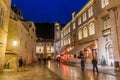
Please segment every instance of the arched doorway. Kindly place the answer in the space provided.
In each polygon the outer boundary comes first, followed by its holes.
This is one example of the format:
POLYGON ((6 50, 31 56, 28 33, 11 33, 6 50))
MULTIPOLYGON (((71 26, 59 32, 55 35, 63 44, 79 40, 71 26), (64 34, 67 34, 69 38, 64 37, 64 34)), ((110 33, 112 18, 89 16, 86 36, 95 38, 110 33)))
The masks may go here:
POLYGON ((113 52, 112 43, 110 42, 109 41, 106 45, 106 50, 107 56, 106 60, 107 58, 107 62, 108 66, 113 66, 114 60, 113 52))

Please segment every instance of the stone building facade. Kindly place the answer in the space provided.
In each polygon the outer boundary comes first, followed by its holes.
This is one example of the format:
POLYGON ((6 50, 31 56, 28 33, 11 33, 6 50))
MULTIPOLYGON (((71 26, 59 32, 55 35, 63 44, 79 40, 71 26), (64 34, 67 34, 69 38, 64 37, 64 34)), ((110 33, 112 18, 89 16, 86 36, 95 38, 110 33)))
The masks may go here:
POLYGON ((66 48, 68 51, 68 53, 76 54, 79 55, 80 51, 83 51, 83 53, 87 61, 88 62, 92 62, 90 61, 94 58, 97 58, 99 63, 101 63, 102 59, 103 56, 104 58, 107 66, 113 66, 115 62, 120 62, 120 42, 119 33, 120 35, 119 28, 120 24, 119 23, 120 18, 119 14, 120 10, 120 4, 119 0, 89 0, 89 1, 76 15, 75 11, 72 15, 72 20, 69 22, 67 24, 61 31, 61 37, 64 37, 62 38, 61 39, 61 45, 64 50, 62 50, 63 52, 66 48), (70 27, 70 30, 66 28, 69 27, 70 27))
POLYGON ((32 21, 24 20, 22 14, 20 10, 15 7, 17 6, 13 6, 11 10, 11 12, 9 20, 9 26, 8 31, 7 44, 5 56, 5 66, 9 61, 9 68, 17 68, 18 59, 21 57, 26 60, 27 65, 28 64, 31 63, 35 60, 36 56, 36 38, 37 40, 36 35, 35 28, 36 30, 34 23, 32 21))
POLYGON ((54 50, 55 48, 54 59, 55 59, 57 55, 60 55, 61 49, 61 26, 59 22, 57 20, 54 26, 54 50))
POLYGON ((44 39, 38 38, 36 48, 36 54, 38 58, 45 58, 43 57, 49 58, 47 57, 52 58, 53 58, 54 52, 55 51, 54 48, 54 40, 50 39, 44 39))
POLYGON ((8 31, 9 17, 11 2, 11 0, 0 0, 0 60, 1 58, 0 63, 0 74, 2 72, 4 64, 5 51, 6 47, 7 35, 8 31))

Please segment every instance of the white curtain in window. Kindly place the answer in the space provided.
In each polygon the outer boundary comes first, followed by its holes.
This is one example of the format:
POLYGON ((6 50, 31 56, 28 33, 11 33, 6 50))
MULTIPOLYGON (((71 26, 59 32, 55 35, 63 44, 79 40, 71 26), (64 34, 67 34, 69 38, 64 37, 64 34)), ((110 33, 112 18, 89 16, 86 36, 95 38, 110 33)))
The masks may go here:
POLYGON ((79 40, 82 39, 82 30, 79 30, 78 33, 78 38, 79 40))
POLYGON ((83 35, 84 39, 86 37, 88 37, 88 32, 87 27, 84 27, 83 30, 83 35))
POLYGON ((95 28, 94 23, 90 23, 89 28, 89 34, 91 35, 95 34, 95 28))

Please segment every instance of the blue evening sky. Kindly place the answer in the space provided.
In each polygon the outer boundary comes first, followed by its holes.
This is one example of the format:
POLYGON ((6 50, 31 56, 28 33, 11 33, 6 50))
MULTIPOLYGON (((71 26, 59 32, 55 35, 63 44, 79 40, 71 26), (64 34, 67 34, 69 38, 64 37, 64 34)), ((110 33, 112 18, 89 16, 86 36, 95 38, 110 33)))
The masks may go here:
POLYGON ((79 12, 78 11, 90 0, 12 0, 12 5, 14 5, 14 4, 21 10, 23 14, 25 19, 31 20, 35 22, 49 22, 54 23, 55 21, 59 21, 60 23, 64 23, 64 24, 69 22, 70 21, 72 16, 71 15, 73 11, 79 12))

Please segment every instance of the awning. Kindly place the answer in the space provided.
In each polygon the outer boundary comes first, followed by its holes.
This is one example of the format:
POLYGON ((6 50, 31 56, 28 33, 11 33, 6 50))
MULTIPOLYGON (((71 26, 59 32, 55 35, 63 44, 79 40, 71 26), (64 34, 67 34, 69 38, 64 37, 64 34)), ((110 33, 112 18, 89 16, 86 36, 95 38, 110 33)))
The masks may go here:
POLYGON ((12 51, 7 50, 5 53, 6 54, 7 54, 18 55, 12 51))
POLYGON ((77 46, 73 49, 70 51, 68 52, 72 54, 77 54, 78 53, 93 43, 94 42, 89 42, 91 43, 87 43, 77 47, 77 46))

